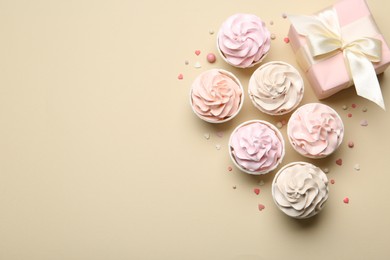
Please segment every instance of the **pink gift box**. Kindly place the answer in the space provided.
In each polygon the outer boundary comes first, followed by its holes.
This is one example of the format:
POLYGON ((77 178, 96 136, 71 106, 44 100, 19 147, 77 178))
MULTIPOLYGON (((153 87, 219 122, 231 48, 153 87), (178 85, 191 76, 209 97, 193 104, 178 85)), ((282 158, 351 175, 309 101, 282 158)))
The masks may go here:
MULTIPOLYGON (((291 25, 289 32, 290 43, 295 54, 299 64, 304 71, 316 95, 320 99, 324 99, 336 93, 353 85, 353 82, 343 54, 341 51, 335 55, 326 58, 319 61, 314 62, 302 55, 302 49, 308 45, 306 37, 298 34, 293 25, 291 25)), ((349 38, 368 37, 376 38, 382 42, 382 58, 380 62, 372 62, 377 75, 381 73, 390 65, 390 50, 385 40, 376 25, 371 13, 365 0, 343 0, 336 3, 333 7, 337 14, 341 31, 348 35, 349 38), (367 24, 364 29, 362 35, 362 22, 367 24)))

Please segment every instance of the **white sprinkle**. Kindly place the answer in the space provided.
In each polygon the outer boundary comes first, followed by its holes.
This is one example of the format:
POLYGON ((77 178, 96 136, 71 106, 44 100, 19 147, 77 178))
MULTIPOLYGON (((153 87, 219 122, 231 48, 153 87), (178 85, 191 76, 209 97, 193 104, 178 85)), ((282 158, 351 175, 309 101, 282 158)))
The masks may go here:
POLYGON ((368 121, 366 120, 362 120, 360 123, 361 126, 368 126, 368 121))
POLYGON ((343 110, 347 110, 348 106, 347 108, 347 105, 343 105, 342 108, 343 110))
POLYGON ((287 18, 287 14, 285 13, 283 13, 282 16, 283 19, 286 19, 287 18))
POLYGON ((187 61, 186 59, 184 63, 186 64, 184 65, 186 65, 190 64, 189 63, 188 59, 187 61))
POLYGON ((273 41, 274 40, 276 39, 276 35, 272 33, 270 37, 273 41))
POLYGON ((259 186, 263 186, 265 184, 263 180, 260 180, 258 183, 259 186))
POLYGON ((217 150, 220 150, 221 149, 221 145, 220 144, 216 144, 216 146, 215 146, 217 150))
POLYGON ((214 30, 212 29, 210 29, 209 32, 210 35, 213 35, 214 34, 214 30))
POLYGON ((270 25, 274 25, 274 23, 271 19, 270 24, 270 25))
POLYGON ((277 122, 276 124, 277 128, 281 129, 283 126, 282 122, 277 122))
POLYGON ((196 62, 194 65, 195 68, 201 68, 201 66, 200 62, 196 62))
POLYGON ((208 140, 210 138, 210 134, 209 133, 205 133, 204 136, 204 138, 208 140))
POLYGON ((359 164, 355 164, 354 167, 354 168, 356 171, 360 171, 360 165, 359 164))
POLYGON ((329 168, 324 168, 323 171, 325 173, 329 173, 329 168))
POLYGON ((363 107, 362 110, 363 112, 367 112, 369 110, 365 107, 363 107))

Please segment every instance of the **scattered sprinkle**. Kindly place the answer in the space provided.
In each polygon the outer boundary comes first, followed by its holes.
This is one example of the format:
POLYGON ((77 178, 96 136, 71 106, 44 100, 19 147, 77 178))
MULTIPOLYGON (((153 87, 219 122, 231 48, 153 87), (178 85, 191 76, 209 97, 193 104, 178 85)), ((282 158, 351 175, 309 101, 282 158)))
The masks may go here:
POLYGON ((260 191, 260 189, 258 188, 254 188, 254 190, 253 190, 256 195, 259 195, 260 191))
POLYGON ((342 108, 343 110, 347 110, 348 108, 348 106, 347 105, 343 105, 342 108))
POLYGON ((189 63, 188 59, 187 61, 186 59, 184 63, 186 64, 184 65, 186 65, 190 64, 189 63))
POLYGON ((270 40, 275 40, 276 39, 276 35, 272 33, 270 37, 272 39, 270 40))
POLYGON ((357 106, 354 102, 351 106, 352 108, 356 108, 357 106))
POLYGON ((346 115, 350 118, 353 116, 351 115, 353 114, 349 113, 346 115))
POLYGON ((368 126, 368 121, 366 120, 362 120, 360 123, 360 125, 366 127, 364 126, 368 126))
POLYGON ((177 78, 180 80, 184 79, 183 78, 183 74, 179 74, 177 78))
POLYGON ((324 168, 323 171, 325 173, 329 173, 329 168, 324 168))
POLYGON ((208 140, 210 138, 210 134, 208 133, 204 133, 204 138, 208 140))
POLYGON ((280 122, 284 125, 288 124, 286 123, 288 122, 284 119, 280 122))
POLYGON ((331 179, 330 182, 331 184, 335 184, 335 180, 333 179, 331 179))
POLYGON ((206 58, 209 63, 214 63, 216 60, 216 56, 212 53, 208 53, 206 58))
POLYGON ((214 30, 212 29, 210 29, 209 32, 210 35, 213 35, 214 34, 214 30))
POLYGON ((363 107, 362 110, 363 112, 367 112, 369 110, 365 107, 363 107))
POLYGON ((195 68, 201 68, 201 66, 200 62, 196 62, 194 65, 195 68))
POLYGON ((282 18, 285 19, 287 18, 287 14, 286 13, 282 13, 282 18))
POLYGON ((290 41, 291 40, 287 37, 286 37, 283 39, 285 43, 289 43, 290 41))
POLYGON ((346 196, 343 200, 344 203, 347 204, 349 203, 349 198, 347 197, 346 196))
POLYGON ((269 23, 271 24, 269 25, 274 25, 274 21, 271 20, 269 23))
POLYGON ((224 133, 225 132, 219 131, 215 133, 217 134, 216 135, 221 138, 223 137, 224 133))
POLYGON ((265 184, 263 180, 260 180, 258 183, 259 186, 263 186, 265 184))
POLYGON ((336 164, 340 166, 342 165, 342 159, 340 158, 336 160, 336 164))
POLYGON ((201 51, 199 50, 195 50, 195 53, 198 57, 200 55, 201 51))
POLYGON ((238 187, 236 186, 231 187, 234 189, 235 189, 238 187))
POLYGON ((261 211, 265 209, 265 206, 262 204, 258 204, 258 208, 260 212, 261 211))
POLYGON ((221 145, 220 144, 216 144, 216 146, 215 146, 217 150, 220 150, 221 149, 221 145))
POLYGON ((233 168, 230 166, 229 165, 227 169, 229 170, 227 171, 232 171, 233 168))
POLYGON ((360 165, 359 164, 355 164, 354 167, 354 168, 356 171, 360 171, 360 165))
POLYGON ((277 122, 276 124, 277 128, 281 129, 283 126, 284 125, 280 122, 277 122))
POLYGON ((350 141, 348 143, 348 147, 351 148, 355 147, 354 146, 354 142, 350 141))

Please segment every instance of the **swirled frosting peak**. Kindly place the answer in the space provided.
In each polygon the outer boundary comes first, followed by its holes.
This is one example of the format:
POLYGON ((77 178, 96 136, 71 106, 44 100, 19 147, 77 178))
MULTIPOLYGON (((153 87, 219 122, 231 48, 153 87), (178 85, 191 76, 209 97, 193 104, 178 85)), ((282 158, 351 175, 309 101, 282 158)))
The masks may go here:
POLYGON ((230 73, 226 71, 218 69, 213 69, 202 73, 195 80, 192 85, 191 94, 191 102, 194 112, 201 118, 209 122, 223 122, 235 116, 239 112, 242 102, 243 97, 242 92, 242 87, 236 78, 230 73))
POLYGON ((292 217, 301 219, 310 217, 316 215, 323 207, 328 197, 328 179, 321 169, 311 164, 302 162, 295 162, 287 165, 280 170, 275 176, 272 186, 272 193, 274 201, 279 208, 286 214, 292 217))
POLYGON ((253 174, 264 174, 276 168, 283 158, 284 152, 284 142, 282 136, 275 127, 264 121, 256 120, 252 121, 249 121, 237 127, 233 132, 230 138, 230 150, 232 159, 238 167, 247 172, 253 174))
POLYGON ((304 86, 302 78, 297 70, 292 66, 286 63, 277 61, 267 63, 258 68, 253 74, 250 79, 248 92, 251 99, 255 106, 265 113, 273 115, 280 115, 288 113, 295 109, 302 99, 304 90, 304 86))
POLYGON ((234 66, 242 68, 246 68, 261 60, 265 54, 269 51, 271 42, 270 37, 270 33, 266 27, 264 22, 258 17, 252 14, 240 14, 231 15, 222 25, 219 31, 218 38, 218 47, 227 62, 234 66))
POLYGON ((289 139, 294 149, 304 156, 311 158, 322 158, 328 156, 336 150, 342 142, 344 134, 344 128, 343 123, 337 112, 328 106, 320 103, 310 103, 312 104, 307 104, 297 109, 291 117, 288 123, 288 133, 289 139))

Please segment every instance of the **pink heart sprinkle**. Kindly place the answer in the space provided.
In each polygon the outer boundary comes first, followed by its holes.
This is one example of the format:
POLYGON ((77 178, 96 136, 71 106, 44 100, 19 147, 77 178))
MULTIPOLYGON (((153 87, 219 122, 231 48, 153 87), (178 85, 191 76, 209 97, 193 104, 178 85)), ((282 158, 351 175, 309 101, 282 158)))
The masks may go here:
POLYGON ((331 184, 335 184, 335 180, 333 179, 331 179, 330 182, 331 184))
POLYGON ((265 206, 262 204, 258 204, 258 208, 260 212, 261 211, 265 209, 265 206))
POLYGON ((341 158, 336 160, 336 164, 340 166, 342 165, 342 159, 341 158))
POLYGON ((200 55, 201 51, 199 50, 195 50, 195 53, 198 57, 200 55))
POLYGON ((259 188, 255 188, 254 191, 254 192, 257 196, 260 192, 260 189, 259 188))
POLYGON ((347 197, 346 196, 343 200, 344 203, 347 204, 349 203, 349 198, 347 197))
POLYGON ((358 106, 356 104, 352 104, 351 106, 352 108, 356 108, 358 106))
POLYGON ((177 78, 180 80, 184 79, 183 78, 183 74, 179 74, 177 78))
POLYGON ((232 167, 230 166, 228 166, 228 171, 232 171, 232 167))
POLYGON ((351 115, 353 114, 349 113, 346 115, 350 118, 353 116, 351 115))
POLYGON ((285 37, 284 40, 285 43, 289 43, 290 41, 291 40, 287 37, 285 37))
POLYGON ((351 148, 355 147, 354 146, 354 142, 350 141, 348 143, 348 147, 351 148))

